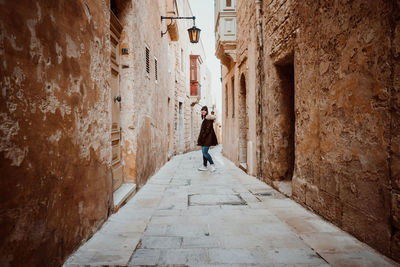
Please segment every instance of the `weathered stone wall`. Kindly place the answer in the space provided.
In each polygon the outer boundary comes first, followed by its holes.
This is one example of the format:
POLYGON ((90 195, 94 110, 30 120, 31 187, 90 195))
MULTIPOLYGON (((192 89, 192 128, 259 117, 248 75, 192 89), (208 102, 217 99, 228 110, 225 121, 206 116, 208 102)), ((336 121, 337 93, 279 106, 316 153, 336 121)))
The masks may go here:
POLYGON ((239 161, 247 163, 247 173, 251 175, 256 175, 257 166, 256 155, 256 144, 257 140, 256 131, 256 82, 256 70, 258 57, 257 52, 256 9, 256 1, 237 1, 237 18, 238 24, 248 26, 238 28, 237 33, 237 44, 236 55, 237 65, 239 69, 239 74, 237 78, 238 92, 237 106, 238 110, 238 125, 240 125, 239 131, 239 161), (240 155, 245 153, 244 159, 240 159, 240 155))
POLYGON ((229 66, 222 66, 222 73, 221 73, 223 81, 222 83, 223 97, 223 121, 222 126, 224 130, 223 133, 223 155, 234 162, 235 164, 239 164, 238 157, 238 132, 236 116, 237 112, 237 83, 236 79, 238 72, 238 67, 234 63, 229 66), (228 104, 226 109, 226 103, 228 104))
POLYGON ((257 170, 256 151, 256 93, 257 79, 256 81, 257 51, 257 40, 255 10, 255 1, 237 1, 237 21, 238 25, 247 25, 244 27, 238 27, 236 35, 237 37, 237 43, 236 52, 233 56, 231 65, 223 66, 223 125, 223 154, 238 165, 242 162, 247 164, 247 172, 252 175, 255 175, 257 170), (228 101, 228 114, 226 114, 226 104, 228 101), (234 85, 232 85, 232 79, 234 79, 234 85), (234 90, 232 92, 232 86, 234 86, 234 90))
POLYGON ((167 54, 168 40, 166 37, 161 38, 160 33, 162 26, 160 19, 161 15, 165 14, 165 3, 162 1, 142 1, 132 1, 130 14, 127 18, 127 31, 131 32, 131 36, 130 42, 132 50, 132 54, 130 63, 131 69, 126 77, 133 77, 133 81, 126 90, 129 98, 122 100, 126 102, 121 111, 121 114, 125 121, 123 142, 124 146, 125 173, 134 177, 135 180, 139 187, 145 184, 148 178, 167 161, 167 146, 168 92, 166 89, 168 82, 167 62, 168 52, 167 54), (146 45, 150 51, 150 74, 146 73, 145 51, 146 45), (155 59, 157 59, 157 66, 158 80, 155 79, 155 59))
MULTIPOLYGON (((194 97, 190 97, 190 55, 199 55, 204 61, 204 49, 200 41, 196 44, 190 43, 187 29, 193 26, 192 20, 177 20, 176 22, 179 39, 176 41, 170 41, 170 64, 171 74, 169 78, 169 87, 170 106, 169 110, 174 114, 169 116, 170 134, 171 138, 170 141, 169 156, 201 148, 197 146, 197 138, 200 130, 201 120, 201 114, 200 112, 201 106, 206 104, 204 100, 206 91, 202 89, 201 99, 196 101, 194 97), (180 121, 179 108, 179 103, 182 103, 182 114, 180 121)), ((182 16, 193 16, 188 0, 180 0, 176 2, 177 11, 182 16)), ((211 79, 204 63, 200 65, 201 69, 201 76, 200 81, 206 83, 211 79)))
POLYGON ((292 181, 293 197, 300 202, 387 255, 400 261, 399 236, 399 100, 398 96, 399 86, 397 75, 399 67, 399 5, 394 1, 341 1, 327 2, 271 0, 263 2, 263 32, 265 84, 263 93, 264 111, 262 115, 264 123, 263 134, 263 179, 270 183, 277 180, 292 181))
POLYGON ((391 44, 391 56, 389 60, 389 64, 391 73, 390 77, 392 79, 388 92, 387 92, 390 97, 389 105, 390 107, 390 134, 391 132, 390 147, 391 156, 389 161, 390 167, 391 180, 390 183, 392 187, 391 202, 391 220, 394 227, 394 234, 392 237, 391 254, 400 262, 400 183, 400 118, 400 49, 400 20, 398 16, 394 18, 394 15, 399 14, 400 4, 397 0, 397 6, 393 7, 394 13, 388 18, 392 20, 390 24, 391 30, 390 40, 391 44))
POLYGON ((0 215, 0 266, 57 266, 85 239, 95 232, 107 216, 111 200, 110 143, 110 132, 111 110, 109 79, 110 71, 110 52, 108 35, 109 25, 108 1, 0 1, 0 82, 1 86, 0 127, 1 136, 0 147, 0 215))

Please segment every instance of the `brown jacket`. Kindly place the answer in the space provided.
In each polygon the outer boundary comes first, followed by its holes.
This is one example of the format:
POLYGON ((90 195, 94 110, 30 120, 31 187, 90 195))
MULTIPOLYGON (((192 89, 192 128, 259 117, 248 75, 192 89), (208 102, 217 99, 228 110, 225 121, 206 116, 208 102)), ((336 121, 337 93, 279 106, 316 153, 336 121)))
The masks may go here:
POLYGON ((205 119, 203 119, 200 132, 197 143, 200 146, 214 146, 218 144, 216 136, 213 127, 213 123, 215 119, 215 116, 211 115, 207 115, 205 119))

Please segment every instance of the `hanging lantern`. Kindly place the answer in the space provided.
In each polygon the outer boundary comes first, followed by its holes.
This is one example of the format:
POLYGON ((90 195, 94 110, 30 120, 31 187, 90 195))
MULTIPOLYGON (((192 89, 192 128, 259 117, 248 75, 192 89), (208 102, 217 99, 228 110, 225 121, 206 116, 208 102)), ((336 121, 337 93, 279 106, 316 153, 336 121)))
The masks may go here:
POLYGON ((192 26, 194 27, 188 29, 189 37, 191 43, 198 43, 199 39, 200 33, 201 30, 195 26, 192 26))
POLYGON ((191 43, 198 43, 201 30, 195 26, 195 21, 196 17, 195 16, 189 17, 169 17, 161 16, 161 21, 163 21, 165 19, 169 19, 170 21, 165 32, 162 32, 161 30, 161 37, 162 37, 167 33, 169 29, 172 24, 172 20, 177 19, 192 19, 193 21, 193 27, 188 29, 189 37, 191 43))

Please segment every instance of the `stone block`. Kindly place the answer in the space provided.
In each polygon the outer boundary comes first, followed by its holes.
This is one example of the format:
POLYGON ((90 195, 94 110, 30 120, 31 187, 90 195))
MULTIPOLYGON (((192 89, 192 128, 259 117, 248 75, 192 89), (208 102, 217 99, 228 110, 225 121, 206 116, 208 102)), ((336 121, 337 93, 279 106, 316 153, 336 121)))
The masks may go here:
POLYGON ((364 213, 378 221, 387 222, 390 216, 390 191, 383 185, 377 181, 367 181, 361 180, 357 177, 349 177, 345 178, 342 178, 340 184, 340 199, 343 204, 347 204, 352 206, 360 210, 364 213))
POLYGON ((398 229, 400 229, 400 193, 393 191, 392 192, 392 210, 391 208, 392 216, 392 220, 393 226, 394 226, 398 229))
POLYGON ((246 200, 245 202, 239 194, 225 195, 203 194, 194 194, 188 196, 189 200, 188 201, 190 206, 197 205, 246 205, 246 200))
POLYGON ((157 249, 137 249, 134 253, 128 265, 129 266, 143 265, 156 266, 159 260, 160 254, 161 254, 161 250, 157 249))
POLYGON ((261 252, 255 249, 232 248, 231 249, 219 248, 209 250, 209 257, 212 264, 251 264, 260 263, 264 262, 261 252))
POLYGON ((336 197, 322 190, 315 186, 307 186, 306 205, 311 207, 314 211, 318 213, 330 221, 334 222, 336 225, 340 225, 341 211, 341 204, 340 200, 336 197))
POLYGON ((306 191, 307 183, 302 179, 300 177, 294 176, 292 180, 292 198, 301 203, 305 203, 306 201, 306 191))
POLYGON ((364 248, 363 244, 356 239, 357 238, 352 237, 347 234, 338 232, 316 232, 312 233, 305 233, 301 234, 302 239, 311 247, 316 251, 320 252, 340 253, 363 250, 364 248))
POLYGON ((146 236, 142 238, 140 248, 147 249, 152 249, 171 248, 180 248, 182 243, 182 237, 178 237, 160 236, 146 236))
POLYGON ((364 249, 357 251, 344 252, 340 253, 330 252, 323 252, 319 254, 332 266, 354 266, 373 267, 377 266, 382 267, 391 267, 395 264, 391 261, 382 257, 379 257, 379 254, 376 252, 364 249))
POLYGON ((319 188, 324 191, 334 196, 339 196, 340 180, 340 173, 335 169, 338 167, 333 164, 326 161, 322 161, 321 163, 320 172, 320 179, 319 188))
POLYGON ((392 238, 391 245, 391 255, 393 259, 399 262, 400 262, 400 232, 398 229, 397 231, 392 238))
POLYGON ((337 227, 330 223, 325 221, 320 218, 316 218, 308 219, 294 217, 286 220, 284 221, 299 234, 308 233, 323 232, 325 233, 330 232, 337 233, 342 232, 337 227))
POLYGON ((391 228, 386 222, 378 221, 362 211, 356 208, 346 204, 343 204, 342 219, 341 223, 343 230, 347 231, 362 241, 375 248, 381 252, 385 254, 389 254, 390 248, 391 232, 391 228))
POLYGON ((163 249, 158 262, 158 266, 179 266, 180 264, 183 266, 196 266, 201 264, 205 264, 209 263, 209 260, 206 249, 198 248, 191 249, 163 249))
POLYGON ((312 208, 313 210, 318 211, 322 209, 322 204, 319 198, 319 188, 315 186, 308 184, 307 183, 306 194, 306 205, 312 208))
MULTIPOLYGON (((395 153, 392 157, 391 167, 392 175, 391 179, 392 183, 391 183, 394 189, 400 190, 400 154, 396 155, 395 153)), ((399 140, 399 144, 400 142, 400 138, 398 138, 399 140)))
POLYGON ((322 190, 320 190, 319 195, 321 203, 322 209, 318 211, 318 213, 330 221, 339 226, 341 225, 341 217, 342 205, 341 200, 334 196, 322 190))

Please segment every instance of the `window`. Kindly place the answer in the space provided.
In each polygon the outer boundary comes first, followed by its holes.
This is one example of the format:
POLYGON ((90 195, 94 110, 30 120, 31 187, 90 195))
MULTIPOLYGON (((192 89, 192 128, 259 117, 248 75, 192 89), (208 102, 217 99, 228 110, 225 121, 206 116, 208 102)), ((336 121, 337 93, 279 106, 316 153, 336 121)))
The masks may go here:
POLYGON ((200 73, 200 64, 198 58, 200 57, 197 55, 190 55, 190 80, 194 82, 201 82, 199 81, 200 73))
POLYGON ((200 96, 201 89, 200 78, 200 65, 199 56, 197 55, 190 55, 189 61, 190 63, 190 95, 193 96, 200 96))
POLYGON ((154 62, 155 70, 154 68, 155 72, 155 81, 158 81, 158 63, 156 58, 154 58, 154 62))
POLYGON ((149 60, 150 55, 150 51, 148 47, 145 48, 146 60, 145 58, 146 62, 146 72, 149 76, 150 72, 150 58, 149 60))
POLYGON ((236 117, 235 116, 235 94, 234 79, 234 75, 231 80, 231 84, 232 96, 232 118, 236 117))
POLYGON ((227 7, 231 7, 232 5, 232 0, 226 0, 226 5, 227 7))
POLYGON ((191 59, 190 57, 191 67, 191 73, 190 71, 191 78, 189 78, 193 81, 196 80, 195 75, 195 60, 192 55, 191 57, 190 55, 191 59))
POLYGON ((115 0, 111 0, 110 3, 110 9, 114 14, 117 18, 118 18, 119 13, 118 15, 117 5, 115 0))

